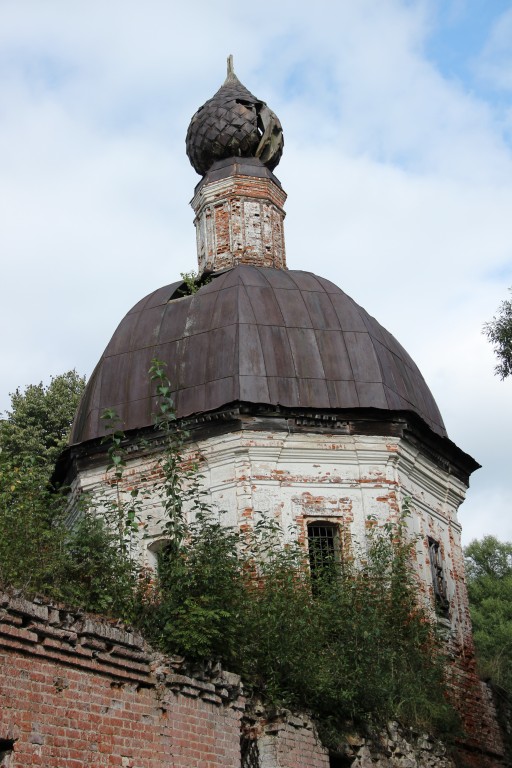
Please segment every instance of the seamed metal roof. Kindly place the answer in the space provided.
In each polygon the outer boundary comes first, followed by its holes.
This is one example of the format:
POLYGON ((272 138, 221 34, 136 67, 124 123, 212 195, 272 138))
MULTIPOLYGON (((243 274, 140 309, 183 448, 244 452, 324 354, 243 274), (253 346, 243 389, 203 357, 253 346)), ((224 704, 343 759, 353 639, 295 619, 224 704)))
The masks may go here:
POLYGON ((105 408, 115 408, 128 431, 153 425, 152 389, 147 372, 154 357, 165 361, 174 392, 177 415, 183 417, 215 410, 233 402, 319 409, 372 409, 415 412, 438 435, 447 436, 440 412, 416 364, 391 334, 332 282, 311 273, 240 265, 217 276, 193 295, 181 296, 182 281, 159 289, 140 301, 122 320, 101 358, 87 386, 73 426, 71 444, 77 444, 105 434, 100 416, 105 408))

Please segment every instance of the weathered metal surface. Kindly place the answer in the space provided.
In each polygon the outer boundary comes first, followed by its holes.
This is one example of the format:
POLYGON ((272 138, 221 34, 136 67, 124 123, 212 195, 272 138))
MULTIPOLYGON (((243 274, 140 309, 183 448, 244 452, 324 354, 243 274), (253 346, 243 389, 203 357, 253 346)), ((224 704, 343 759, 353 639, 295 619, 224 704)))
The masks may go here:
POLYGON ((106 349, 88 385, 73 427, 71 443, 82 442, 104 434, 100 414, 104 408, 113 407, 122 415, 127 430, 151 426, 153 406, 148 371, 152 357, 167 361, 169 377, 175 390, 175 403, 179 417, 213 410, 234 402, 336 410, 360 408, 415 412, 437 435, 446 436, 439 410, 417 366, 397 341, 337 286, 310 273, 240 265, 215 277, 194 295, 177 298, 181 282, 159 289, 136 305, 124 318, 106 349))
POLYGON ((271 171, 277 166, 282 154, 284 142, 281 124, 276 116, 263 101, 259 100, 245 88, 228 65, 228 75, 220 89, 193 116, 187 132, 186 149, 190 161, 197 173, 204 175, 215 161, 230 157, 258 157, 271 171))

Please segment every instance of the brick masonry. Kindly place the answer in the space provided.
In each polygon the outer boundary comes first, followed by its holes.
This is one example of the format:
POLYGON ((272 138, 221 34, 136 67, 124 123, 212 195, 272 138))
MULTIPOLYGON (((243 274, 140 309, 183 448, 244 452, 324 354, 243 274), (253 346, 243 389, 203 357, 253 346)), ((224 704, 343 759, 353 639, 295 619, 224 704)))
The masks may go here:
MULTIPOLYGON (((452 661, 451 691, 461 715, 469 747, 498 756, 503 750, 492 699, 476 673, 468 602, 464 574, 464 562, 457 511, 465 496, 466 484, 406 439, 397 437, 257 430, 248 428, 206 438, 191 444, 190 455, 198 460, 207 497, 227 526, 252 526, 263 515, 279 521, 286 536, 294 535, 305 542, 307 522, 321 520, 336 523, 340 529, 342 545, 355 555, 364 555, 369 515, 381 524, 397 519, 407 503, 409 509, 408 526, 411 536, 416 539, 416 557, 419 591, 428 606, 435 606, 428 547, 429 536, 439 542, 450 612, 440 623, 452 661)), ((154 456, 139 454, 128 461, 125 475, 126 491, 139 484, 146 488, 145 514, 151 517, 149 541, 142 542, 141 557, 151 564, 152 548, 157 549, 161 536, 154 522, 160 515, 158 498, 151 490, 159 478, 159 468, 154 456)), ((82 491, 91 493, 109 487, 104 464, 81 469, 75 481, 75 495, 82 491)))
POLYGON ((191 204, 196 215, 195 221, 199 272, 227 269, 241 263, 285 269, 286 265, 283 222, 285 215, 283 207, 287 195, 271 178, 258 178, 245 175, 233 175, 225 179, 209 182, 200 186, 191 204))
POLYGON ((193 679, 184 672, 180 660, 164 659, 151 652, 140 636, 97 619, 3 595, 0 599, 0 739, 15 741, 12 755, 5 755, 0 765, 31 767, 80 768, 87 766, 120 766, 124 768, 229 768, 240 764, 240 721, 244 707, 238 676, 220 673, 213 682, 193 679))
MULTIPOLYGON (((133 768, 239 768, 241 760, 240 734, 249 734, 257 740, 259 768, 329 768, 329 757, 308 717, 285 712, 268 720, 263 711, 247 713, 239 677, 216 668, 205 680, 190 676, 182 658, 167 658, 153 652, 141 636, 107 620, 0 593, 0 766, 83 768, 87 766, 133 768)), ((341 747, 349 762, 361 768, 376 764, 388 768, 454 768, 442 745, 423 735, 404 734, 397 725, 390 724, 379 740, 349 734, 341 747)), ((502 765, 497 749, 484 749, 475 740, 460 747, 461 766, 489 768, 502 765)), ((480 729, 486 726, 485 720, 478 721, 480 729)), ((492 707, 490 698, 485 700, 485 706, 492 707)), ((484 712, 480 701, 478 713, 484 712)))

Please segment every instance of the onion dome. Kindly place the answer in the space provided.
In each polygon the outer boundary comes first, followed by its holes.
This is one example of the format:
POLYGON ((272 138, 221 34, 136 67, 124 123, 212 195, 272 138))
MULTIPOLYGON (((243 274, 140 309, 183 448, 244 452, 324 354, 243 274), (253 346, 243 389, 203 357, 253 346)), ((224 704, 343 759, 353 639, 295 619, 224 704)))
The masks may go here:
POLYGON ((225 82, 213 97, 197 110, 190 123, 186 138, 186 150, 190 161, 197 173, 204 176, 215 161, 233 157, 257 157, 272 171, 278 164, 282 154, 284 141, 281 125, 277 117, 267 105, 249 92, 237 78, 233 70, 232 55, 228 59, 228 72, 225 82))
POLYGON ((309 272, 256 267, 242 264, 218 274, 193 295, 186 295, 185 283, 179 282, 161 288, 140 301, 121 321, 88 383, 73 426, 71 444, 78 444, 104 435, 104 425, 100 417, 105 408, 115 408, 127 430, 141 429, 153 425, 154 397, 147 372, 154 357, 166 362, 178 417, 204 415, 235 404, 332 412, 339 418, 353 418, 355 413, 366 413, 385 420, 404 412, 412 414, 440 438, 447 435, 438 407, 416 364, 395 338, 336 285, 309 272))

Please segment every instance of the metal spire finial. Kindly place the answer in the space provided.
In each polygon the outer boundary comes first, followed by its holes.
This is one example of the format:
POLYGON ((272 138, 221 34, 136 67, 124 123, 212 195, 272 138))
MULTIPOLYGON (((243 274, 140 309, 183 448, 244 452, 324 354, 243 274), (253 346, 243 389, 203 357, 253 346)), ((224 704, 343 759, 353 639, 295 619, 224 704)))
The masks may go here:
POLYGON ((239 81, 234 71, 233 56, 231 53, 227 58, 227 76, 224 85, 228 84, 239 83, 239 81))

